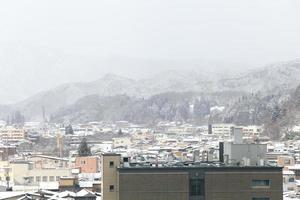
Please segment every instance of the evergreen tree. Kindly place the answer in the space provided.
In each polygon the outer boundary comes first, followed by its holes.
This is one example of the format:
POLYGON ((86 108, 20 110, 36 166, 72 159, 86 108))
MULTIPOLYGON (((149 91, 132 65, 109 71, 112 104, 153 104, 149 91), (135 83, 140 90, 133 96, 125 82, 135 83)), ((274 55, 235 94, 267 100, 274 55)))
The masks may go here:
POLYGON ((65 127, 65 133, 68 134, 73 135, 74 133, 73 129, 71 124, 69 124, 69 125, 65 127))
POLYGON ((78 155, 81 157, 91 156, 91 154, 92 156, 91 151, 87 143, 86 138, 83 138, 79 146, 78 151, 78 155))
POLYGON ((123 133, 121 129, 119 129, 118 134, 119 136, 123 135, 123 133))

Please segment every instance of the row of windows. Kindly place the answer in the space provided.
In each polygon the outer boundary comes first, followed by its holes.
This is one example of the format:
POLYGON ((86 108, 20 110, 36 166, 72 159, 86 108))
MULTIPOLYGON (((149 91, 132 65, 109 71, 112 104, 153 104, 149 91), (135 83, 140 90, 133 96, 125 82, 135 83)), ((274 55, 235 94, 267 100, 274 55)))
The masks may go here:
MULTIPOLYGON (((205 184, 204 179, 190 179, 189 185, 190 191, 190 196, 204 196, 205 194, 205 184)), ((252 180, 252 184, 250 185, 254 188, 264 187, 270 187, 271 182, 269 181, 271 180, 252 180)), ((256 197, 252 199, 255 200, 267 200, 270 198, 262 197, 263 198, 259 197, 259 198, 256 197)))
POLYGON ((10 130, 12 131, 0 131, 0 134, 11 133, 24 133, 24 131, 14 130, 10 130))
POLYGON ((2 139, 23 139, 25 137, 23 136, 17 136, 13 137, 2 137, 2 139))
MULTIPOLYGON (((48 176, 50 177, 46 176, 36 176, 35 179, 36 182, 48 182, 48 181, 50 182, 59 181, 60 177, 61 176, 48 176)), ((34 182, 34 177, 28 177, 29 182, 34 182)))

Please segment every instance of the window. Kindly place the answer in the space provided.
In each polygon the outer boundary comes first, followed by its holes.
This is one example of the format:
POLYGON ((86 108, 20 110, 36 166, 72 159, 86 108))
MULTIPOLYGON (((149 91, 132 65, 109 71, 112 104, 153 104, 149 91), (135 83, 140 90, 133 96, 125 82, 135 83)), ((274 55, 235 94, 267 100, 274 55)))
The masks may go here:
POLYGON ((59 181, 60 180, 60 176, 56 176, 56 181, 59 181))
POLYGON ((289 159, 285 159, 287 160, 284 160, 284 164, 291 164, 291 161, 289 159))
POLYGON ((81 164, 84 165, 87 163, 85 161, 81 161, 81 164))
POLYGON ((296 176, 300 176, 300 170, 296 170, 294 171, 296 176))
POLYGON ((295 180, 293 177, 289 178, 288 182, 289 181, 290 182, 294 182, 295 180))
POLYGON ((33 164, 31 163, 29 163, 28 168, 28 170, 33 170, 33 164))
POLYGON ((109 187, 109 191, 112 192, 114 192, 114 185, 110 185, 109 187))
POLYGON ((33 183, 34 181, 34 177, 28 177, 28 181, 29 183, 33 183))
POLYGON ((36 176, 36 182, 41 182, 41 177, 40 176, 36 176))
POLYGON ((114 162, 112 161, 109 162, 109 166, 110 168, 114 167, 114 162))
POLYGON ((252 198, 252 200, 270 200, 270 198, 266 197, 256 197, 252 198))
POLYGON ((270 187, 270 180, 252 180, 252 187, 270 187))
POLYGON ((50 176, 49 179, 50 182, 54 182, 54 176, 50 176))
POLYGON ((190 182, 190 196, 204 196, 205 191, 203 190, 205 190, 204 187, 204 179, 191 179, 190 182))
POLYGON ((43 176, 42 179, 43 182, 47 182, 48 181, 48 177, 47 176, 43 176))

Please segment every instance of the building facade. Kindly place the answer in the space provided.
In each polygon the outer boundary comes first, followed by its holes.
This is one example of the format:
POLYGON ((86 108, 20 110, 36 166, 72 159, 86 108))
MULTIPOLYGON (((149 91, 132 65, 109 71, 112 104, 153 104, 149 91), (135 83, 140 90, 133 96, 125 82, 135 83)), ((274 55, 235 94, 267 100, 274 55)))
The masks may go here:
POLYGON ((102 183, 102 190, 103 200, 149 200, 147 199, 164 200, 168 199, 177 200, 261 200, 282 200, 282 168, 276 167, 245 167, 219 166, 205 163, 192 166, 183 166, 179 167, 175 166, 156 167, 144 166, 133 166, 128 163, 128 160, 124 160, 120 166, 120 156, 116 154, 104 154, 102 157, 103 168, 102 169, 103 178, 102 183))
POLYGON ((12 128, 3 128, 1 129, 0 130, 0 137, 4 142, 11 143, 19 142, 25 139, 26 137, 26 131, 24 129, 12 128))
POLYGON ((99 166, 100 162, 98 157, 94 156, 89 156, 85 157, 76 157, 75 164, 75 168, 79 168, 81 173, 95 173, 99 172, 99 166))

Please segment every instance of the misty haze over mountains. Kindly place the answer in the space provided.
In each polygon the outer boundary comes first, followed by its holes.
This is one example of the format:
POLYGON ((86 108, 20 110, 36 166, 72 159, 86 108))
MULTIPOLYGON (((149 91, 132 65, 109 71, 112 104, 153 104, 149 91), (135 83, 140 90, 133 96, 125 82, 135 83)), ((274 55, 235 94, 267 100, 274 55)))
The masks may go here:
POLYGON ((154 0, 150 1, 132 0, 127 1, 113 0, 92 0, 84 3, 80 0, 53 0, 44 2, 35 0, 31 1, 14 0, 14 1, 0 1, 0 17, 1 21, 0 42, 0 104, 15 103, 44 90, 48 90, 65 83, 74 82, 84 82, 98 79, 107 73, 111 73, 135 79, 148 78, 165 70, 197 70, 201 72, 218 68, 218 73, 223 74, 228 69, 242 71, 242 68, 255 69, 271 62, 290 60, 299 58, 300 46, 299 0, 288 0, 280 1, 266 0, 238 1, 234 0, 220 1, 216 0, 206 1, 191 0, 183 1, 179 0, 167 1, 154 0))
MULTIPOLYGON (((142 123, 149 123, 161 120, 197 121, 201 123, 207 123, 208 118, 217 122, 227 122, 241 124, 264 124, 275 108, 285 109, 285 115, 287 109, 293 108, 295 115, 299 112, 292 105, 298 99, 295 90, 300 83, 300 60, 294 60, 274 64, 248 72, 247 70, 243 73, 218 73, 184 70, 178 71, 174 70, 163 72, 149 78, 142 78, 138 80, 112 74, 108 74, 95 81, 87 82, 67 83, 57 87, 40 93, 15 104, 1 107, 2 119, 6 119, 8 115, 19 110, 27 120, 42 120, 42 108, 45 108, 48 121, 63 121, 68 120, 75 122, 105 120, 109 121, 120 120, 127 120, 142 123), (223 108, 218 110, 213 108, 223 108)), ((289 116, 296 123, 295 119, 290 112, 289 116)))
POLYGON ((27 120, 41 120, 45 109, 47 120, 83 122, 97 120, 126 120, 142 123, 150 123, 161 120, 175 120, 205 123, 209 120, 217 122, 227 122, 239 124, 267 124, 285 128, 292 124, 298 123, 298 89, 300 73, 299 60, 291 60, 299 57, 300 45, 299 0, 272 1, 266 0, 238 1, 234 0, 220 1, 215 0, 205 1, 192 0, 184 1, 177 0, 169 1, 152 0, 148 1, 134 0, 124 1, 116 0, 83 2, 79 0, 17 1, 1 1, 0 9, 1 28, 0 35, 0 119, 8 120, 18 111, 24 115, 27 120), (276 64, 266 64, 272 62, 276 64))
POLYGON ((1 85, 0 92, 0 104, 10 104, 18 102, 38 93, 58 86, 62 84, 73 82, 90 82, 98 79, 106 74, 113 74, 137 80, 150 78, 164 71, 176 70, 183 71, 194 71, 202 73, 211 73, 211 77, 227 74, 228 76, 245 71, 246 66, 236 63, 227 63, 215 61, 195 60, 178 60, 148 59, 124 57, 98 57, 67 54, 57 50, 44 47, 37 47, 25 45, 16 45, 9 44, 0 46, 0 68, 1 66, 0 81, 1 85))

